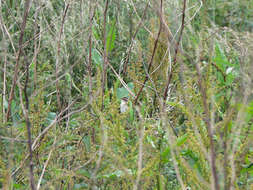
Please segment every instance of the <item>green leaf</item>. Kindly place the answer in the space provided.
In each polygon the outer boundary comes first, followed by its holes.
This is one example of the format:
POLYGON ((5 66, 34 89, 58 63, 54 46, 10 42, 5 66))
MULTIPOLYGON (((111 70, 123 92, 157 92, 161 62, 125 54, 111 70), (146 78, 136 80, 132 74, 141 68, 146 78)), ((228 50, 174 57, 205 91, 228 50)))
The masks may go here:
POLYGON ((83 169, 79 169, 78 171, 77 169, 77 174, 80 175, 90 178, 91 176, 90 172, 87 170, 83 169))
POLYGON ((71 80, 74 88, 81 94, 83 94, 79 88, 78 88, 74 82, 73 78, 72 80, 71 80))
POLYGON ((87 189, 88 187, 89 186, 85 183, 79 183, 81 184, 76 184, 74 185, 74 189, 78 190, 79 189, 87 189))
MULTIPOLYGON (((124 97, 129 97, 129 93, 127 89, 123 87, 119 88, 117 90, 117 97, 119 100, 124 97)), ((133 91, 134 86, 135 85, 131 82, 127 84, 128 88, 132 91, 133 91)))
POLYGON ((96 28, 94 27, 92 27, 93 34, 96 40, 99 40, 99 34, 96 28))
POLYGON ((46 119, 46 125, 50 125, 55 119, 56 117, 56 113, 54 112, 49 112, 46 119))
POLYGON ((15 189, 21 189, 23 186, 20 184, 18 184, 14 183, 13 186, 15 189))
POLYGON ((91 146, 90 140, 90 136, 84 136, 82 140, 85 146, 87 152, 90 152, 91 146))
POLYGON ((150 143, 153 148, 157 148, 156 147, 152 138, 152 136, 147 135, 146 139, 147 137, 147 142, 150 143))
POLYGON ((213 60, 220 69, 225 73, 226 71, 226 66, 229 66, 230 65, 229 60, 228 62, 226 55, 225 57, 224 51, 223 51, 218 43, 216 43, 215 52, 215 56, 213 60))
POLYGON ((68 83, 68 85, 71 81, 71 75, 68 73, 67 72, 65 76, 68 83))
POLYGON ((242 168, 241 173, 244 173, 253 171, 253 163, 251 163, 247 165, 243 165, 243 170, 242 168))
POLYGON ((97 66, 101 68, 102 68, 102 64, 103 60, 101 55, 98 51, 97 49, 92 49, 92 60, 95 64, 97 66))
POLYGON ((102 176, 104 178, 108 178, 115 179, 116 177, 120 177, 124 175, 124 173, 120 170, 116 170, 115 172, 109 173, 102 176))
POLYGON ((170 157, 170 148, 168 145, 162 153, 161 152, 161 157, 162 161, 166 162, 167 163, 170 157))
POLYGON ((177 140, 176 145, 179 146, 183 145, 187 140, 188 138, 188 134, 187 133, 177 138, 177 140))
POLYGON ((114 19, 110 25, 109 31, 107 35, 107 40, 106 44, 107 52, 111 52, 114 47, 114 44, 116 36, 116 29, 115 25, 116 23, 116 19, 114 19))

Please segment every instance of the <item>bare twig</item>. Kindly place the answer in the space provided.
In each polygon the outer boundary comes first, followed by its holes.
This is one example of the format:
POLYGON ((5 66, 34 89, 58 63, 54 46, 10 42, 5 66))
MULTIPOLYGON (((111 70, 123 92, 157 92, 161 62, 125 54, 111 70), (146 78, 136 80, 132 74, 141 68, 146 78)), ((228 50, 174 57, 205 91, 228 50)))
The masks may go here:
MULTIPOLYGON (((154 43, 154 46, 152 54, 148 67, 147 73, 149 73, 153 62, 154 57, 157 47, 157 46, 161 32, 162 28, 163 25, 161 21, 160 20, 160 24, 158 33, 154 43)), ((148 76, 147 74, 144 80, 143 84, 140 89, 139 92, 138 92, 134 102, 134 104, 136 104, 141 93, 149 77, 148 76)), ((163 5, 162 3, 163 1, 161 0, 160 7, 160 11, 162 12, 163 5)))
POLYGON ((8 107, 6 115, 6 121, 10 120, 9 119, 10 114, 11 110, 11 103, 14 97, 14 91, 16 84, 18 75, 20 59, 22 52, 23 49, 22 46, 24 34, 27 20, 30 8, 30 4, 31 0, 26 0, 25 3, 25 9, 23 17, 23 21, 21 27, 21 31, 19 39, 19 47, 18 52, 16 58, 16 64, 14 70, 14 74, 11 89, 8 102, 8 107))
POLYGON ((98 109, 96 110, 99 114, 99 116, 101 125, 101 133, 102 139, 101 137, 101 142, 98 153, 98 158, 96 162, 96 165, 91 176, 92 186, 92 190, 96 190, 97 188, 96 184, 97 178, 97 174, 102 162, 102 159, 104 154, 104 150, 107 143, 107 130, 105 125, 103 112, 98 109))
POLYGON ((163 98, 165 102, 166 101, 168 94, 168 89, 171 82, 171 81, 173 74, 173 65, 175 68, 175 66, 177 62, 177 58, 179 47, 180 42, 182 38, 183 32, 185 25, 185 16, 186 4, 186 0, 184 0, 183 5, 182 15, 181 28, 178 40, 176 44, 174 58, 172 63, 172 67, 170 73, 169 72, 167 83, 165 89, 163 98))
POLYGON ((43 167, 43 169, 41 175, 37 184, 37 190, 41 189, 40 188, 40 185, 44 175, 46 168, 47 167, 53 151, 55 147, 56 139, 56 135, 55 137, 52 149, 50 151, 47 159, 43 167))
MULTIPOLYGON (((140 126, 139 133, 139 150, 138 154, 137 171, 137 175, 136 180, 134 185, 133 190, 137 190, 139 185, 140 180, 142 171, 143 154, 143 141, 145 128, 142 123, 140 126)), ((142 116, 138 106, 135 106, 138 114, 142 122, 143 122, 142 116)))
POLYGON ((211 117, 209 107, 207 100, 208 97, 207 96, 206 90, 203 85, 202 81, 202 77, 201 72, 199 66, 198 60, 197 59, 196 68, 198 76, 198 83, 200 90, 204 111, 205 116, 204 117, 204 121, 207 127, 208 135, 210 143, 210 154, 211 168, 214 185, 214 189, 217 190, 219 190, 220 189, 219 184, 217 171, 216 164, 216 158, 215 147, 213 137, 213 131, 211 121, 211 117))
MULTIPOLYGON (((32 145, 32 149, 33 151, 37 148, 39 147, 39 142, 42 137, 52 128, 54 127, 56 123, 61 121, 69 116, 70 116, 76 113, 79 113, 85 109, 93 102, 94 98, 94 96, 87 104, 80 108, 71 112, 66 115, 62 117, 61 117, 64 112, 68 109, 69 109, 69 107, 73 105, 76 101, 73 101, 70 105, 69 103, 68 107, 61 111, 55 119, 45 128, 44 129, 34 140, 32 145)), ((29 157, 29 155, 28 153, 22 162, 19 167, 18 166, 14 172, 12 172, 11 176, 14 176, 23 166, 25 162, 29 157)), ((21 89, 21 85, 18 81, 19 88, 21 89)), ((96 97, 99 93, 99 89, 96 94, 96 97)))
POLYGON ((0 15, 0 19, 1 29, 4 35, 5 32, 10 41, 11 45, 12 48, 15 55, 16 57, 16 50, 11 36, 4 22, 2 16, 2 12, 0 15))
POLYGON ((235 189, 234 185, 236 181, 236 174, 235 157, 236 151, 240 142, 239 138, 241 134, 242 129, 245 122, 245 111, 246 107, 245 105, 247 104, 250 93, 249 90, 250 87, 248 86, 246 87, 245 88, 244 95, 242 103, 242 106, 239 111, 237 115, 237 118, 235 124, 236 127, 233 127, 232 132, 230 133, 234 134, 234 139, 233 137, 234 142, 230 143, 232 148, 230 163, 231 165, 231 179, 229 184, 230 188, 228 188, 233 190, 235 189))
MULTIPOLYGON (((106 27, 107 17, 107 13, 109 2, 109 0, 106 0, 105 4, 103 26, 104 41, 103 42, 104 46, 103 59, 103 70, 101 84, 102 82, 102 88, 101 86, 102 92, 102 101, 101 112, 103 111, 104 107, 104 97, 105 89, 107 81, 107 68, 108 64, 107 49, 107 36, 106 27)), ((107 138, 107 134, 104 122, 103 114, 101 113, 100 113, 101 129, 101 136, 102 134, 101 144, 99 148, 98 157, 97 162, 96 160, 96 165, 93 171, 91 179, 92 181, 92 190, 98 189, 97 188, 96 184, 97 178, 97 173, 101 165, 102 159, 104 153, 104 149, 106 144, 107 138)), ((97 111, 100 112, 100 111, 98 109, 97 111)))
POLYGON ((115 70, 112 65, 108 62, 108 64, 109 66, 117 77, 119 81, 120 81, 123 86, 133 98, 137 98, 136 97, 135 95, 127 85, 126 83, 121 77, 115 70))
MULTIPOLYGON (((39 35, 39 39, 37 40, 35 37, 34 44, 34 54, 33 61, 32 61, 34 64, 34 89, 36 89, 37 83, 37 58, 40 48, 40 39, 41 35, 39 35)), ((39 34, 41 29, 39 29, 38 25, 37 21, 38 23, 38 13, 40 9, 37 9, 34 15, 34 23, 35 27, 34 32, 34 37, 38 34, 39 34)), ((35 2, 35 7, 37 7, 37 3, 39 2, 35 1, 34 4, 35 2)))
POLYGON ((61 38, 63 31, 66 15, 69 7, 69 3, 68 3, 65 8, 65 10, 64 10, 62 19, 61 26, 58 39, 57 48, 56 66, 55 74, 56 78, 56 83, 57 99, 58 108, 60 111, 62 107, 61 105, 60 94, 58 78, 59 68, 59 59, 61 47, 61 38))
POLYGON ((4 58, 3 78, 3 90, 2 99, 3 97, 2 101, 3 99, 2 106, 2 110, 3 122, 5 125, 6 121, 6 112, 4 104, 5 104, 6 100, 6 95, 7 91, 6 84, 7 80, 6 82, 6 75, 7 69, 6 71, 7 61, 7 55, 6 48, 3 49, 5 49, 4 58))
POLYGON ((196 117, 193 115, 194 111, 192 109, 193 107, 188 98, 186 93, 185 92, 183 88, 185 87, 186 83, 184 79, 184 75, 183 74, 185 70, 184 71, 183 63, 180 63, 180 70, 179 75, 180 81, 182 88, 183 101, 184 101, 186 109, 187 109, 187 117, 191 120, 194 132, 195 135, 200 145, 200 147, 205 156, 205 157, 208 161, 210 160, 208 156, 207 149, 205 147, 202 139, 198 127, 197 129, 197 124, 196 117))
POLYGON ((2 136, 0 136, 0 139, 11 141, 13 141, 22 143, 26 143, 29 141, 25 140, 24 140, 13 138, 2 136))
MULTIPOLYGON (((89 99, 93 98, 92 97, 92 44, 93 46, 92 37, 92 29, 93 21, 93 17, 95 10, 95 6, 93 10, 92 9, 93 0, 90 0, 89 3, 89 25, 90 23, 89 30, 89 37, 88 41, 89 45, 89 49, 88 72, 89 89, 89 99)), ((92 131, 92 139, 93 145, 95 142, 95 129, 93 126, 92 131)))
POLYGON ((172 156, 173 166, 174 166, 177 178, 178 181, 180 185, 183 190, 185 189, 185 185, 184 184, 181 176, 180 173, 177 160, 176 159, 175 152, 173 151, 175 151, 173 147, 174 147, 173 144, 173 138, 174 138, 170 131, 170 128, 172 129, 172 127, 169 127, 167 126, 169 125, 168 118, 166 115, 165 109, 162 109, 161 116, 162 114, 162 119, 163 127, 166 131, 167 136, 168 138, 168 142, 171 148, 170 147, 171 158, 172 156))
POLYGON ((103 45, 104 43, 104 47, 103 60, 104 60, 103 67, 102 79, 101 81, 102 85, 101 90, 102 88, 102 105, 101 110, 105 109, 104 108, 104 97, 105 89, 107 82, 107 67, 108 63, 107 50, 107 35, 106 28, 107 12, 108 8, 109 0, 106 0, 106 2, 104 12, 103 29, 104 38, 103 45))
POLYGON ((27 145, 28 143, 29 155, 30 162, 29 162, 30 180, 30 185, 32 190, 35 190, 34 176, 33 171, 33 156, 32 145, 31 128, 31 124, 29 118, 29 98, 27 93, 27 89, 29 78, 29 69, 28 64, 29 66, 28 62, 26 68, 27 70, 26 75, 25 86, 23 92, 24 90, 25 102, 25 106, 22 99, 22 88, 18 81, 19 90, 20 100, 21 105, 23 112, 25 118, 27 131, 28 138, 27 145))
POLYGON ((89 31, 89 37, 88 41, 89 45, 89 59, 88 70, 89 86, 89 98, 91 98, 92 94, 92 42, 93 44, 92 39, 92 31, 93 19, 93 15, 95 11, 95 7, 92 11, 92 2, 94 1, 90 0, 89 5, 89 20, 90 24, 89 31))
POLYGON ((131 39, 131 43, 128 49, 128 51, 125 63, 124 64, 123 70, 123 74, 126 75, 127 68, 129 61, 131 53, 132 47, 133 47, 135 38, 140 28, 143 23, 143 21, 145 17, 149 3, 147 3, 142 16, 138 24, 135 32, 132 38, 131 39))

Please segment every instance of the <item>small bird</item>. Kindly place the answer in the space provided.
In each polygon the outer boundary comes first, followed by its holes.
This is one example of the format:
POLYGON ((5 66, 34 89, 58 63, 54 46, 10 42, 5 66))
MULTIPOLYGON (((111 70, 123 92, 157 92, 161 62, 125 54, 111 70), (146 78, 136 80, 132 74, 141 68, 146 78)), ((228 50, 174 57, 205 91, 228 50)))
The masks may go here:
POLYGON ((123 97, 122 99, 121 97, 120 111, 122 113, 126 112, 128 108, 128 97, 123 97))

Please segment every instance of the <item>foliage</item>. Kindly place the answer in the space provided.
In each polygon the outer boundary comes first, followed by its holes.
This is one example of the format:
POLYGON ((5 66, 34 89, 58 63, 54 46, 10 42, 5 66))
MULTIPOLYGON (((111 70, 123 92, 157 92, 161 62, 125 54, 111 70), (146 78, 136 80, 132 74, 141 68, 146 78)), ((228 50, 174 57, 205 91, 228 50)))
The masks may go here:
POLYGON ((0 107, 0 189, 32 189, 32 182, 40 189, 152 189, 160 190, 171 189, 217 190, 242 189, 253 189, 253 102, 252 97, 253 45, 252 0, 232 1, 212 0, 200 1, 196 0, 186 1, 186 9, 184 13, 183 5, 184 1, 108 1, 97 0, 83 1, 31 1, 28 16, 25 20, 26 0, 15 1, 9 0, 0 3, 0 29, 1 91, 2 97, 0 107), (128 111, 120 113, 121 98, 128 97, 128 111), (168 96, 164 98, 165 89, 169 80, 168 96), (160 24, 163 28, 158 36, 160 24), (32 142, 28 142, 30 131, 32 142), (12 87, 14 94, 10 101, 12 87), (180 39, 180 29, 184 29, 180 39), (183 14, 186 20, 182 24, 183 14), (10 109, 10 118, 6 116, 10 109), (106 13, 106 2, 109 8, 106 13))

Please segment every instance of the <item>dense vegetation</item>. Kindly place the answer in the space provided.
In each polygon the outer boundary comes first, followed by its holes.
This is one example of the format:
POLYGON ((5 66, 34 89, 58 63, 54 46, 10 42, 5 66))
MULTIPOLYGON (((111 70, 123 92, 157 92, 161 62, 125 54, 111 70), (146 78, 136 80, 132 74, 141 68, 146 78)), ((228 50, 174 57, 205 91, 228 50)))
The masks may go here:
POLYGON ((0 189, 69 189, 109 189, 204 190, 248 190, 253 189, 253 60, 253 0, 179 0, 175 1, 155 0, 68 0, 64 1, 54 0, 33 1, 29 0, 0 0, 0 52, 1 76, 0 149, 0 189), (121 98, 128 98, 126 112, 120 112, 121 98))

